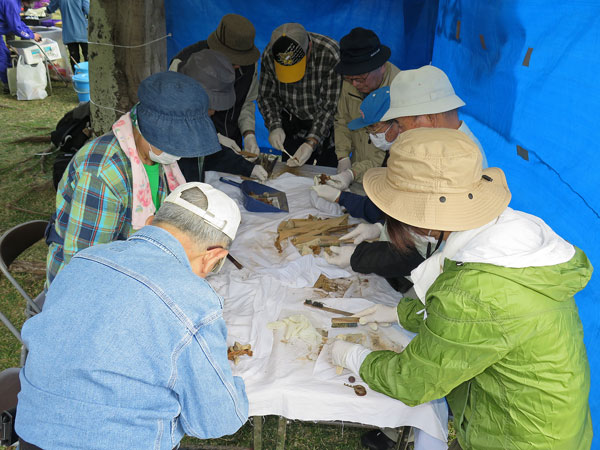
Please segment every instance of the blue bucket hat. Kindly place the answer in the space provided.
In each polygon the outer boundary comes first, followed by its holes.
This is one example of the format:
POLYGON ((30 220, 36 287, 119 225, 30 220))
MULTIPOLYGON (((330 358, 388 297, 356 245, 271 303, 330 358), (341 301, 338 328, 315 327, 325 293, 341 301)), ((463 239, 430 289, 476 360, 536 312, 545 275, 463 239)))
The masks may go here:
POLYGON ((137 121, 142 136, 153 146, 160 150, 172 155, 182 157, 194 157, 210 155, 221 149, 215 128, 208 114, 209 99, 203 87, 195 79, 176 72, 160 72, 152 75, 143 80, 138 89, 137 121))
POLYGON ((353 131, 363 128, 381 121, 382 118, 388 110, 390 106, 390 86, 385 86, 370 93, 362 102, 360 106, 361 116, 348 123, 348 128, 353 131))

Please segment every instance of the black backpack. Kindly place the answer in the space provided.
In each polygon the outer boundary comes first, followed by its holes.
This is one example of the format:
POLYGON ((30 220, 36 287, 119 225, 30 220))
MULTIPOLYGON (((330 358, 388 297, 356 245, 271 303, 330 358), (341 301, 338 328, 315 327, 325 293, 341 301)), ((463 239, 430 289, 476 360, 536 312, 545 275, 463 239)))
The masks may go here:
POLYGON ((88 101, 80 104, 75 108, 64 115, 57 124, 55 130, 51 132, 51 141, 58 150, 58 154, 53 165, 53 183, 56 190, 65 170, 75 153, 91 138, 90 117, 90 105, 88 101))

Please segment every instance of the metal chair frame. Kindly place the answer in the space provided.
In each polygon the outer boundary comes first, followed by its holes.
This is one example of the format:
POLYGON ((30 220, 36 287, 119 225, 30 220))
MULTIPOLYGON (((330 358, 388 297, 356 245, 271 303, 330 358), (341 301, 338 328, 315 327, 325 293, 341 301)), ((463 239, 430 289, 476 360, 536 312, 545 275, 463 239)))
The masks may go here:
MULTIPOLYGON (((26 250, 43 238, 48 221, 38 220, 23 223, 8 230, 0 237, 0 270, 13 286, 26 301, 26 308, 25 313, 27 318, 31 317, 41 311, 39 304, 44 297, 43 291, 36 299, 32 299, 10 273, 8 269, 12 262, 26 250)), ((22 344, 23 342, 20 331, 14 326, 2 312, 0 312, 0 320, 22 344)), ((21 365, 23 365, 27 354, 26 348, 23 346, 21 354, 21 365)))

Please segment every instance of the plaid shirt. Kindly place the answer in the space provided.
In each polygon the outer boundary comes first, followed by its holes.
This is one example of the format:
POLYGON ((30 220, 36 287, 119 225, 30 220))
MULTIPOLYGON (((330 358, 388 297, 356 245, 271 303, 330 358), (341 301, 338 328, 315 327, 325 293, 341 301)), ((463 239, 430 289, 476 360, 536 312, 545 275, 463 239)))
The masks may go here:
MULTIPOLYGON (((132 213, 132 178, 131 163, 113 134, 109 133, 92 141, 78 151, 69 164, 58 187, 56 199, 56 217, 54 225, 55 236, 50 245, 47 260, 47 276, 46 287, 48 287, 58 273, 78 251, 96 244, 106 243, 121 239, 126 239, 134 232, 131 225, 132 213)), ((167 195, 166 183, 163 176, 159 176, 159 198, 161 204, 167 195)))
POLYGON ((258 107, 263 116, 266 127, 271 131, 282 126, 281 113, 284 109, 300 119, 305 120, 312 120, 313 124, 306 138, 315 138, 320 144, 324 138, 328 136, 332 127, 342 84, 342 78, 334 69, 340 58, 338 42, 328 37, 314 33, 309 33, 312 44, 312 48, 308 57, 305 75, 301 80, 295 83, 282 83, 278 81, 275 73, 273 56, 270 43, 266 48, 262 56, 259 86, 258 107))

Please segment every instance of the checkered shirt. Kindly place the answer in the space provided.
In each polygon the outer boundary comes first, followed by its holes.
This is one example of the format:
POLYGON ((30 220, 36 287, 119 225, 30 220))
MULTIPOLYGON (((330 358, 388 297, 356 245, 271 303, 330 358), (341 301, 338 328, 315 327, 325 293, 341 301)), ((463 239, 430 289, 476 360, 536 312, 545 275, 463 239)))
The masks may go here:
POLYGON ((306 71, 304 77, 296 83, 282 83, 278 81, 275 73, 274 62, 270 43, 266 48, 262 56, 259 86, 258 107, 263 116, 266 127, 271 131, 282 126, 281 113, 284 109, 300 119, 313 121, 313 125, 306 138, 313 137, 320 143, 329 135, 332 128, 342 84, 342 78, 334 69, 340 59, 339 46, 334 39, 315 33, 308 33, 313 46, 307 59, 306 71))
MULTIPOLYGON (((126 239, 134 232, 131 225, 132 213, 132 174, 130 161, 113 134, 109 133, 88 143, 77 152, 68 166, 57 189, 56 204, 56 218, 54 227, 59 239, 64 240, 63 244, 54 242, 50 244, 47 260, 47 277, 46 286, 47 288, 58 273, 78 251, 96 244, 106 243, 121 239, 126 239)), ((167 195, 166 182, 162 174, 159 178, 159 198, 161 204, 167 195)))

